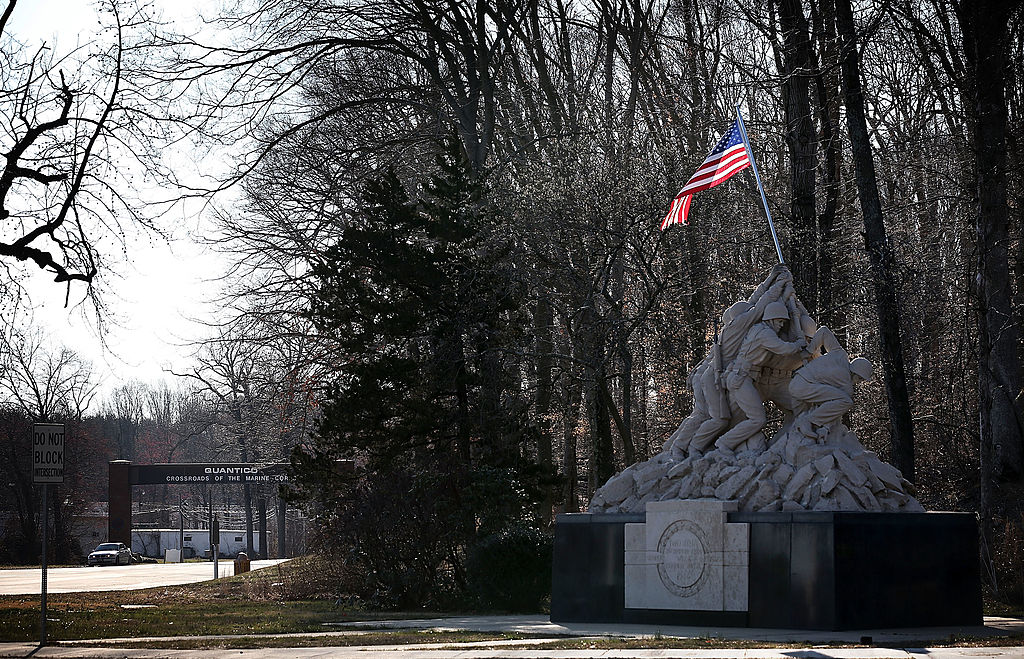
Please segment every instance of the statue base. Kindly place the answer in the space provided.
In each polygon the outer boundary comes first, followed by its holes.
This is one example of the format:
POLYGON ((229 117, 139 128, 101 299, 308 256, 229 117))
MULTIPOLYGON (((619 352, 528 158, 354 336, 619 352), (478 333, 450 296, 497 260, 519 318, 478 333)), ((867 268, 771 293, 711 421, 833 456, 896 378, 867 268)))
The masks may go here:
POLYGON ((556 520, 550 617, 553 622, 589 622, 837 630, 940 626, 974 626, 983 624, 978 555, 978 532, 975 517, 969 513, 735 512, 733 502, 697 500, 650 503, 645 514, 562 514, 556 520))

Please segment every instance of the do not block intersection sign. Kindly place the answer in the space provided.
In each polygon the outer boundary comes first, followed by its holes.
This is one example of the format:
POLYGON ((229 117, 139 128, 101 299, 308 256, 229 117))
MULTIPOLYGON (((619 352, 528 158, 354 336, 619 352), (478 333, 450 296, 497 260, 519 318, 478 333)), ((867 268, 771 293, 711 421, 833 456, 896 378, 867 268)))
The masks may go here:
POLYGON ((41 560, 41 600, 40 645, 47 645, 47 545, 49 508, 47 504, 47 494, 50 484, 64 484, 65 424, 36 423, 33 427, 32 465, 33 483, 42 485, 42 507, 41 560))
POLYGON ((33 483, 37 484, 56 483, 60 484, 64 483, 65 429, 65 424, 52 424, 38 423, 33 426, 33 483))

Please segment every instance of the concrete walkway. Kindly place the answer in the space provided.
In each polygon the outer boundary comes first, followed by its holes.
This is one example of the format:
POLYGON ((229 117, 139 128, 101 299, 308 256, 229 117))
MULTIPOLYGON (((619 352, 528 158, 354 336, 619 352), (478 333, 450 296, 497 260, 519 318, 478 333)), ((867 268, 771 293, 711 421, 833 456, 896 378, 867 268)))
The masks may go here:
POLYGON ((329 625, 338 629, 354 628, 377 629, 465 630, 487 632, 511 632, 535 635, 603 636, 630 638, 659 636, 685 638, 706 638, 806 644, 849 643, 853 644, 865 642, 912 645, 916 643, 968 636, 987 637, 1006 635, 1024 635, 1024 619, 995 617, 986 617, 984 626, 968 627, 939 627, 878 630, 826 631, 717 627, 576 623, 553 623, 543 616, 467 616, 432 619, 334 623, 329 625))
MULTIPOLYGON (((885 659, 1024 658, 1024 647, 937 648, 920 646, 947 639, 965 637, 987 637, 1024 634, 1024 619, 987 617, 984 626, 835 632, 735 628, 663 627, 640 625, 555 624, 540 616, 474 616, 424 620, 385 621, 331 624, 334 630, 313 634, 274 635, 277 638, 320 636, 346 636, 370 629, 415 629, 517 632, 550 636, 538 639, 465 643, 299 648, 273 648, 253 650, 173 650, 117 649, 102 646, 106 643, 155 640, 174 641, 175 637, 155 639, 112 639, 105 641, 81 641, 40 648, 36 644, 0 643, 0 657, 92 658, 97 659, 203 659, 294 658, 367 659, 371 657, 392 657, 396 659, 663 659, 885 659), (805 648, 727 649, 690 650, 686 649, 616 650, 581 649, 567 650, 521 649, 526 646, 548 643, 558 636, 636 638, 710 638, 800 644, 805 648), (897 647, 828 648, 827 643, 863 643, 881 643, 897 647), (521 648, 508 650, 502 646, 517 646, 521 648)), ((192 638, 238 638, 226 636, 192 638)))
POLYGON ((9 653, 7 645, 1 645, 0 657, 30 657, 72 659, 249 659, 258 657, 262 659, 369 659, 373 657, 384 657, 398 659, 921 659, 967 659, 996 658, 1019 659, 1024 656, 1021 648, 927 648, 905 649, 861 648, 841 649, 813 648, 798 650, 789 649, 717 650, 551 650, 529 649, 524 650, 478 649, 456 645, 420 646, 378 646, 306 648, 277 648, 253 650, 167 650, 97 649, 50 647, 36 650, 35 646, 21 646, 9 653))

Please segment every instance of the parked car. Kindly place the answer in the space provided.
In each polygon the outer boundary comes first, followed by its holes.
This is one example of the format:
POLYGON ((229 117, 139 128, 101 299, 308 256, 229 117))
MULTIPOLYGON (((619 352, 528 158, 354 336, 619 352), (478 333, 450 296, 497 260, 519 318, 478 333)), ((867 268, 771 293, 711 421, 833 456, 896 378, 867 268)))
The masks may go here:
POLYGON ((124 543, 101 543, 94 551, 89 554, 87 561, 87 565, 91 566, 96 565, 128 565, 132 563, 132 552, 124 543))

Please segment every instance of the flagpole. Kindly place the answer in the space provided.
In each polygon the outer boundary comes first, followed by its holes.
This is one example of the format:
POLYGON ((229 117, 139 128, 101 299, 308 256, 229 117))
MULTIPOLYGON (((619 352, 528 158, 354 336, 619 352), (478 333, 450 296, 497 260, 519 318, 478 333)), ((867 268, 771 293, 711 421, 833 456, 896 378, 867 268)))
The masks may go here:
POLYGON ((775 229, 761 181, 752 150, 747 135, 740 111, 740 103, 735 105, 738 124, 743 142, 754 174, 766 214, 769 226, 780 264, 785 264, 778 238, 775 229))

